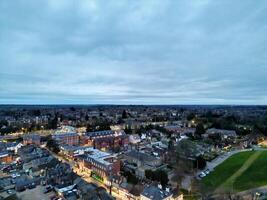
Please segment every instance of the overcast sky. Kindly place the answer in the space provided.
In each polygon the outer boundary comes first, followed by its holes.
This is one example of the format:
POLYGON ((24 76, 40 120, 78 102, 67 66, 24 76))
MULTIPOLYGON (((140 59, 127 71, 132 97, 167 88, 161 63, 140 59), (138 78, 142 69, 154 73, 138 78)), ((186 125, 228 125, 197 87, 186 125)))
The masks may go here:
POLYGON ((267 104, 267 0, 177 0, 128 0, 99 0, 95 1, 77 0, 70 1, 66 0, 0 0, 0 104, 267 104))

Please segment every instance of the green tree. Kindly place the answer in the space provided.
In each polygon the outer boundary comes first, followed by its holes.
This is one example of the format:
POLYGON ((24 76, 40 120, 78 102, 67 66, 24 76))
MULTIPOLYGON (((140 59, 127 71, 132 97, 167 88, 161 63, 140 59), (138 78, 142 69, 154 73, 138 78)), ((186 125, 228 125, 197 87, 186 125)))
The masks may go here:
POLYGON ((122 117, 123 119, 127 118, 127 114, 126 110, 123 110, 122 117))
POLYGON ((158 181, 160 182, 163 187, 167 187, 165 186, 167 185, 169 180, 168 177, 167 173, 165 171, 161 170, 157 170, 155 173, 156 176, 158 181))
POLYGON ((145 175, 147 179, 152 180, 153 180, 154 172, 151 170, 145 170, 145 175))
POLYGON ((187 116, 187 120, 190 121, 194 119, 195 118, 195 114, 193 113, 189 113, 187 116))
POLYGON ((194 168, 197 168, 202 170, 203 169, 206 167, 206 161, 202 156, 198 156, 195 161, 194 164, 194 168))
POLYGON ((47 139, 47 142, 46 147, 51 151, 57 154, 58 152, 59 154, 60 149, 58 143, 53 139, 52 138, 50 135, 47 139))
POLYGON ((205 133, 205 131, 204 127, 202 123, 198 123, 196 127, 196 131, 195 132, 196 135, 200 136, 205 133))

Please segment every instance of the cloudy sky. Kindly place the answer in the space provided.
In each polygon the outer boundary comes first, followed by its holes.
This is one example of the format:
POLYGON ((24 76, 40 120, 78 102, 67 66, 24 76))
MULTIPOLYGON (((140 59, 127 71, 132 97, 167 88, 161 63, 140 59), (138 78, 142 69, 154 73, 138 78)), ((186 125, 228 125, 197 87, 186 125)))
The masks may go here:
POLYGON ((155 0, 102 0, 69 0, 0 0, 0 104, 157 104, 267 104, 267 0, 262 0, 155 0))

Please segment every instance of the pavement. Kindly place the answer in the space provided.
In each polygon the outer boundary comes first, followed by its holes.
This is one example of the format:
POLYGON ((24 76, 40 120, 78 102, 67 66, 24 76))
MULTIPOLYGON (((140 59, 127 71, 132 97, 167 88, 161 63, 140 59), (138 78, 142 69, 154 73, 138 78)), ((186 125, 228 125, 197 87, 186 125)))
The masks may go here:
MULTIPOLYGON (((210 169, 208 170, 213 171, 215 167, 216 167, 226 160, 227 159, 233 155, 241 152, 251 151, 252 149, 252 148, 248 149, 239 149, 227 152, 226 152, 223 154, 219 156, 210 162, 207 162, 207 164, 204 170, 202 170, 197 173, 198 175, 203 171, 207 169, 210 169)), ((267 149, 256 146, 253 147, 254 150, 259 151, 266 151, 267 149)))
MULTIPOLYGON (((89 176, 87 173, 81 172, 80 171, 76 166, 76 165, 75 161, 69 160, 68 160, 64 157, 57 154, 56 154, 48 149, 47 149, 53 156, 59 160, 59 161, 64 162, 69 164, 73 170, 73 172, 77 174, 79 176, 85 181, 88 183, 92 183, 98 186, 98 187, 102 187, 106 189, 106 190, 108 194, 110 190, 109 187, 102 183, 89 176)), ((112 192, 112 196, 119 200, 123 198, 122 197, 116 193, 114 192, 112 192)))
MULTIPOLYGON (((261 186, 263 187, 254 188, 244 191, 236 193, 236 196, 239 196, 243 198, 241 199, 248 200, 260 200, 267 199, 267 186, 261 186), (261 196, 257 196, 255 192, 263 194, 261 196)), ((211 170, 210 171, 214 170, 215 167, 219 165, 227 159, 233 155, 237 153, 242 152, 250 151, 253 149, 239 149, 241 150, 236 150, 228 152, 218 157, 210 162, 207 162, 207 166, 206 167, 203 171, 207 169, 211 170)), ((243 173, 253 162, 261 153, 262 152, 259 152, 255 154, 255 157, 253 157, 247 161, 249 163, 244 163, 244 165, 235 173, 231 176, 227 182, 229 183, 238 176, 238 175, 243 173)), ((266 151, 267 149, 256 146, 255 146, 252 148, 256 151, 266 151)), ((200 171, 199 171, 198 174, 202 172, 200 171)))
POLYGON ((267 199, 267 186, 263 186, 261 187, 255 188, 248 190, 237 193, 238 196, 242 196, 242 198, 247 199, 248 199, 248 200, 252 198, 250 197, 254 197, 254 199, 267 199), (264 194, 260 197, 256 197, 256 192, 264 194))

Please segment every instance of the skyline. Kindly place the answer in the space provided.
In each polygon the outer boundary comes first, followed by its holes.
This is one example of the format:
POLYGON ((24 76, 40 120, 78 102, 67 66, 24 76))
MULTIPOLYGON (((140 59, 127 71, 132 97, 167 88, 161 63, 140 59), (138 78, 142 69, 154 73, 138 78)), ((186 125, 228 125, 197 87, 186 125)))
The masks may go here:
POLYGON ((267 5, 265 1, 241 0, 233 2, 229 0, 213 1, 133 1, 68 1, 14 1, 2 0, 0 4, 0 58, 1 62, 0 73, 0 104, 106 104, 177 105, 226 105, 266 105, 267 99, 267 5))

